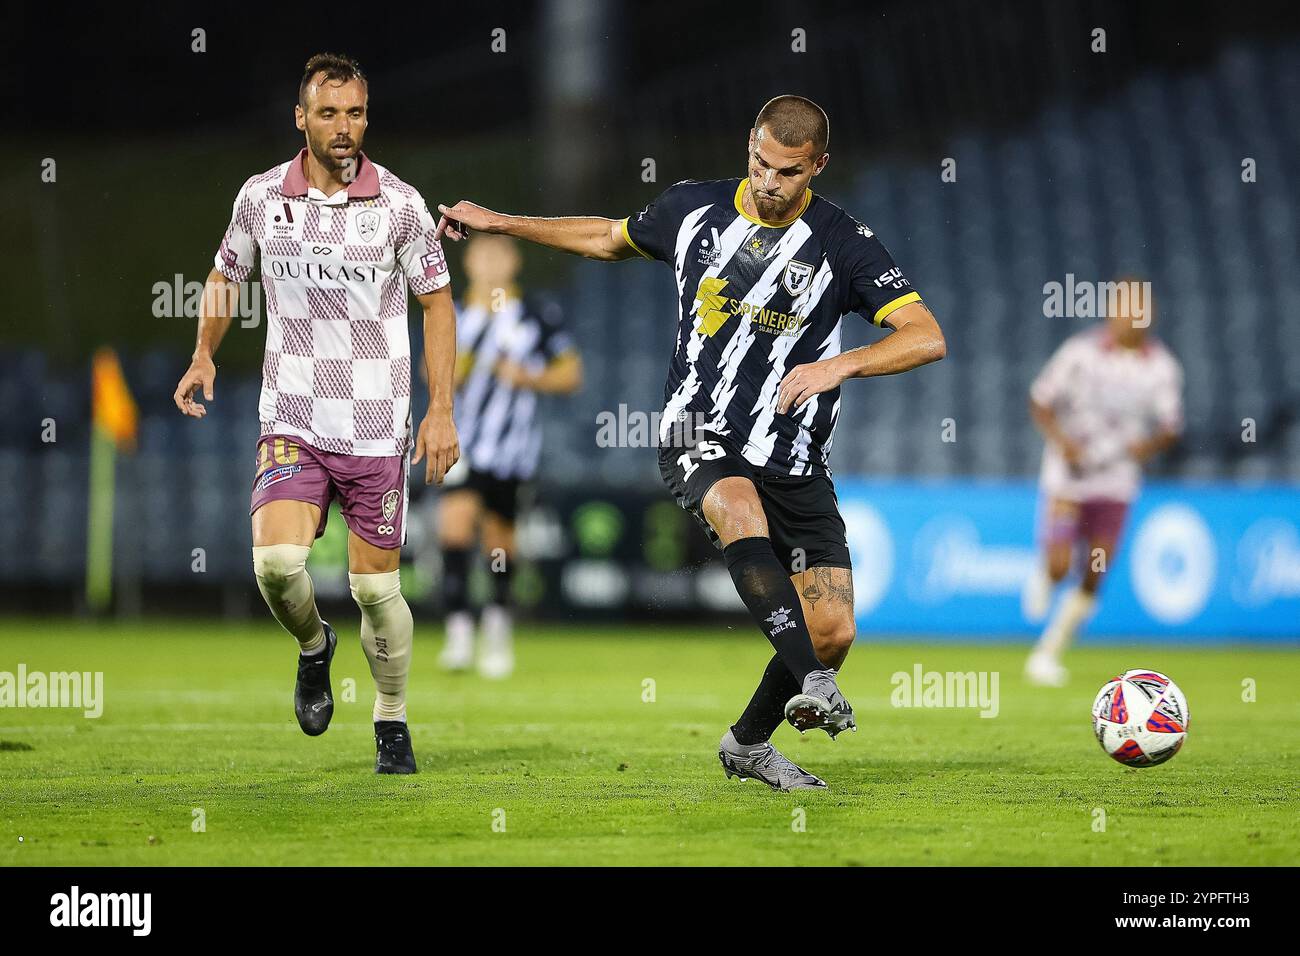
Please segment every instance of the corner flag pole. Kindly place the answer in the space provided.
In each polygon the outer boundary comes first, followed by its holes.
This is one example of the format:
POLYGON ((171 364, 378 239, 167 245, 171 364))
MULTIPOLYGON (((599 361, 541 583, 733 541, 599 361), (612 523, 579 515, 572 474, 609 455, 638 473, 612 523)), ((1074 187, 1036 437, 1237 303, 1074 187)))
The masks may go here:
POLYGON ((111 604, 116 455, 119 447, 133 448, 137 429, 137 409, 126 383, 117 356, 111 349, 101 348, 95 354, 92 365, 92 427, 90 455, 86 575, 86 597, 88 608, 97 613, 106 610, 111 604))
POLYGON ((112 437, 97 426, 92 429, 90 453, 90 472, 86 574, 86 599, 89 609, 97 613, 105 611, 111 600, 113 518, 115 499, 115 478, 116 446, 112 437))

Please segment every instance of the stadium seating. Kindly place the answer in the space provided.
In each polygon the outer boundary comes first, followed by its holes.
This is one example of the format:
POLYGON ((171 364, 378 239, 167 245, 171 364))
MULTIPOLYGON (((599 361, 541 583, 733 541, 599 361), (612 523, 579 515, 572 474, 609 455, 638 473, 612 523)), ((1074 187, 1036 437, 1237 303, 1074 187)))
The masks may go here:
MULTIPOLYGON (((1055 348, 1087 320, 1043 316, 1043 283, 1137 273, 1154 283, 1158 333, 1183 362, 1188 433, 1179 450, 1154 466, 1163 474, 1246 480, 1300 480, 1300 420, 1300 279, 1289 266, 1300 243, 1300 199, 1282 161, 1300 146, 1300 72, 1294 50, 1250 51, 1230 47, 1207 73, 1143 77, 1085 112, 1047 109, 1029 129, 956 139, 947 151, 957 162, 958 184, 940 184, 936 166, 872 165, 851 195, 837 197, 882 235, 946 328, 950 360, 912 376, 848 386, 831 462, 838 473, 1033 475, 1042 449, 1025 410, 1029 383, 1055 348), (1243 419, 1256 421, 1258 442, 1242 443, 1243 419), (942 423, 953 418, 957 441, 940 442, 942 423), (1253 158, 1258 180, 1242 182, 1242 162, 1253 158)), ((602 409, 658 407, 673 334, 671 288, 655 269, 620 269, 580 262, 565 305, 588 354, 588 389, 547 424, 552 448, 588 448, 596 414, 602 409)), ((601 456, 600 475, 625 482, 655 480, 653 459, 633 449, 601 456)), ((588 456, 548 454, 546 470, 560 482, 590 475, 588 456)), ((845 345, 864 344, 875 334, 850 320, 845 345)))
MULTIPOLYGON (((1300 276, 1294 266, 1300 242, 1300 186, 1282 174, 1284 158, 1300 152, 1300 58, 1292 48, 1258 52, 1230 47, 1207 72, 1140 77, 1117 94, 1080 112, 1049 108, 1027 128, 955 138, 947 151, 957 162, 958 183, 940 183, 937 166, 889 162, 868 168, 850 194, 835 197, 879 232, 946 328, 950 358, 914 375, 848 385, 831 463, 842 474, 1032 476, 1042 448, 1025 409, 1028 385, 1056 346, 1086 321, 1043 316, 1043 283, 1135 273, 1151 279, 1157 296, 1157 331, 1183 362, 1188 433, 1180 449, 1155 465, 1159 473, 1198 479, 1300 482, 1300 276), (1258 442, 1242 443, 1243 419, 1256 420, 1258 442), (1257 166, 1257 182, 1242 182, 1242 162, 1249 156, 1257 166), (956 442, 939 439, 947 418, 956 426, 956 442)), ((224 377, 221 401, 201 428, 179 418, 170 397, 185 360, 179 351, 123 356, 126 373, 142 409, 138 454, 122 462, 118 520, 189 528, 188 534, 146 537, 133 559, 145 575, 176 574, 184 565, 165 549, 206 545, 209 556, 243 554, 247 524, 229 520, 246 508, 256 422, 257 379, 224 377)), ((660 268, 576 262, 569 287, 557 290, 584 353, 587 385, 579 396, 548 402, 542 476, 554 483, 656 484, 655 457, 643 449, 594 450, 598 413, 609 410, 657 411, 674 333, 673 289, 660 268)), ((8 409, 38 407, 59 424, 56 444, 41 443, 39 425, 22 416, 0 416, 0 481, 30 502, 26 512, 5 514, 5 539, 36 547, 0 549, 0 576, 9 582, 35 578, 84 553, 88 370, 55 371, 37 351, 0 350, 0 399, 8 409)), ((846 347, 869 342, 877 333, 850 318, 846 347)))

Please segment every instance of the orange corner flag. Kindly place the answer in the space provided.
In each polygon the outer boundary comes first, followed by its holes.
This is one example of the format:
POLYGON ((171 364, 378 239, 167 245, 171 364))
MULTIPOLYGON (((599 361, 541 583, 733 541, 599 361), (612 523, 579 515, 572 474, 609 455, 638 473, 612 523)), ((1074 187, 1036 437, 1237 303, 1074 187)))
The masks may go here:
POLYGON ((94 426, 104 431, 119 446, 134 447, 138 421, 137 406, 131 394, 115 351, 104 346, 95 353, 92 366, 92 417, 94 426))

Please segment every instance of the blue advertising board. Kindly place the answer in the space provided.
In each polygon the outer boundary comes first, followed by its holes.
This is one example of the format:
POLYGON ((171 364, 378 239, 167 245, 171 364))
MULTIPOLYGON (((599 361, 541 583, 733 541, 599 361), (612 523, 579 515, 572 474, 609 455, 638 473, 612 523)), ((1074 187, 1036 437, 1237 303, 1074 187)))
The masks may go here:
MULTIPOLYGON (((1098 612, 1087 629, 1090 636, 1300 641, 1300 486, 1151 483, 1147 484, 1129 512, 1118 554, 1112 557, 1098 612)), ((853 555, 858 626, 863 634, 1030 634, 1039 627, 1022 615, 1020 595, 1039 558, 1036 533, 1040 504, 1036 485, 1026 481, 883 481, 837 477, 836 485, 853 555)))

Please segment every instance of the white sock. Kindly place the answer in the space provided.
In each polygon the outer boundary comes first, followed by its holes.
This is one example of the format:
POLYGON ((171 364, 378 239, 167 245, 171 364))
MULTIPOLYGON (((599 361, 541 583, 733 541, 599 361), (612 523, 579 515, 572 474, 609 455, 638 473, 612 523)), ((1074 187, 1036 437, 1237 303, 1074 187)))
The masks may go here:
POLYGON ((314 586, 305 565, 310 551, 310 547, 288 544, 252 547, 254 570, 259 589, 276 620, 298 641, 301 653, 311 656, 324 651, 326 647, 322 623, 314 599, 314 586))
POLYGON ((446 643, 449 650, 455 653, 467 653, 472 646, 474 634, 474 619, 470 610, 452 612, 447 615, 445 623, 446 643))
POLYGON ((1022 589, 1021 598, 1021 607, 1023 616, 1030 621, 1036 623, 1044 619, 1050 611, 1056 583, 1052 581, 1046 566, 1040 562, 1035 567, 1022 589))
POLYGON ((376 686, 376 699, 373 712, 374 720, 406 721, 405 696, 413 639, 413 616, 400 591, 400 571, 394 571, 376 574, 349 573, 351 593, 362 614, 361 640, 376 686))
POLYGON ((482 615, 482 627, 485 652, 510 651, 512 644, 512 615, 507 607, 492 604, 484 607, 482 615))
POLYGON ((1037 643, 1034 653, 1058 662, 1067 648, 1074 639, 1080 627, 1091 617, 1096 605, 1096 596, 1075 588, 1066 594, 1037 643))

